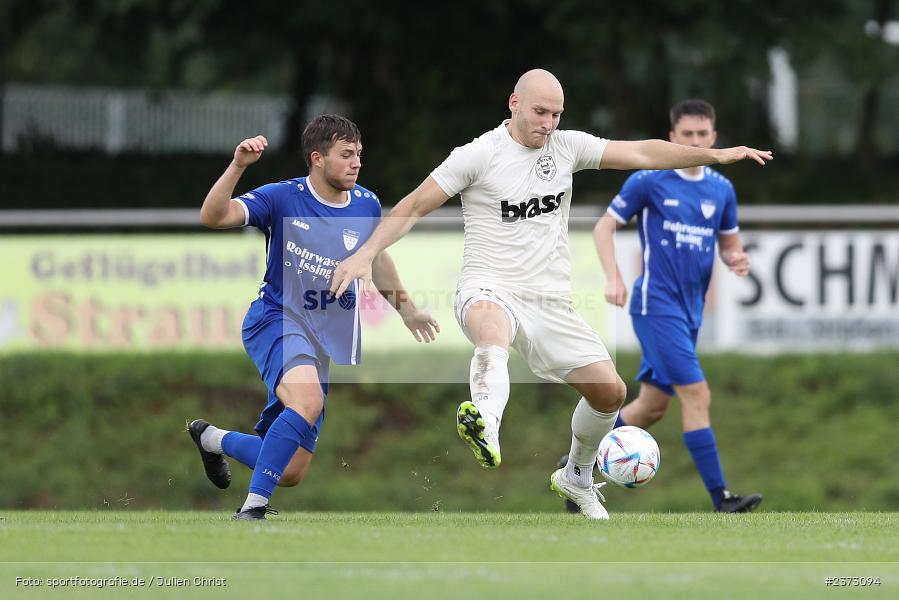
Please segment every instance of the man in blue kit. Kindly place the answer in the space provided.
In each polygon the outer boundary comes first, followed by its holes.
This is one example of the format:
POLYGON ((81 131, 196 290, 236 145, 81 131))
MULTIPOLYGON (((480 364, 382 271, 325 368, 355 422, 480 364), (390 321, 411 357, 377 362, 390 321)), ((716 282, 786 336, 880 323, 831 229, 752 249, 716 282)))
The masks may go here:
MULTIPOLYGON (((749 273, 749 259, 740 241, 735 191, 730 181, 708 166, 673 170, 639 171, 630 176, 594 229, 594 240, 607 280, 605 296, 609 303, 624 307, 628 294, 615 258, 614 232, 635 217, 643 252, 643 272, 634 284, 629 308, 634 329, 643 353, 638 379, 642 384, 637 398, 621 409, 615 427, 627 424, 647 428, 663 418, 674 395, 681 400, 683 439, 715 507, 718 512, 750 512, 762 502, 761 494, 738 496, 727 489, 710 420, 710 391, 696 353, 697 337, 713 266, 716 240, 723 263, 739 277, 749 273)), ((701 148, 711 148, 716 140, 714 107, 702 100, 692 99, 677 104, 670 110, 670 142, 701 148)))
MULTIPOLYGON (((323 421, 330 360, 340 364, 359 364, 361 353, 358 282, 354 282, 352 293, 337 300, 328 290, 335 267, 371 234, 381 218, 378 196, 355 183, 361 166, 361 135, 355 124, 339 115, 320 115, 308 124, 302 135, 302 152, 309 171, 309 176, 265 185, 232 199, 234 189, 245 168, 258 160, 269 142, 261 135, 244 140, 235 149, 234 159, 209 192, 201 209, 201 222, 212 229, 252 225, 265 233, 267 253, 265 278, 243 324, 243 343, 268 388, 268 402, 252 435, 216 428, 200 418, 190 423, 187 429, 199 450, 207 476, 218 488, 227 488, 232 478, 226 456, 234 458, 253 470, 247 499, 233 517, 238 520, 265 519, 265 514, 275 514, 268 501, 276 486, 296 486, 308 471, 323 421)), ((375 287, 395 308, 417 341, 433 341, 440 325, 425 311, 417 309, 404 289, 392 260, 384 251, 378 257, 373 275, 375 287)))

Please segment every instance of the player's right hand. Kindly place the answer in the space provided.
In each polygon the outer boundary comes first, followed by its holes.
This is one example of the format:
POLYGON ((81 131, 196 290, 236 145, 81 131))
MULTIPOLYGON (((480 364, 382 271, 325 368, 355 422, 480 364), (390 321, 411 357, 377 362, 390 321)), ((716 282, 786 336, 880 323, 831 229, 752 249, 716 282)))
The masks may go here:
POLYGON ((773 160, 773 155, 771 151, 767 150, 760 150, 744 146, 734 147, 715 150, 719 164, 730 164, 742 160, 753 160, 759 164, 764 165, 769 161, 773 160))
POLYGON ((372 261, 358 251, 344 260, 336 268, 333 275, 330 288, 331 293, 340 298, 353 281, 357 279, 363 279, 363 291, 370 294, 372 287, 372 261))
POLYGON ((234 154, 234 163, 239 167, 243 168, 256 162, 260 157, 262 153, 268 145, 267 139, 261 135, 254 136, 256 137, 244 139, 237 147, 234 154))
POLYGON ((748 275, 750 268, 750 260, 748 254, 744 251, 732 251, 723 255, 722 258, 725 263, 729 268, 729 270, 742 277, 748 275))
POLYGON ((607 281, 604 295, 607 302, 616 306, 623 307, 626 303, 628 292, 627 288, 620 277, 613 277, 607 281))

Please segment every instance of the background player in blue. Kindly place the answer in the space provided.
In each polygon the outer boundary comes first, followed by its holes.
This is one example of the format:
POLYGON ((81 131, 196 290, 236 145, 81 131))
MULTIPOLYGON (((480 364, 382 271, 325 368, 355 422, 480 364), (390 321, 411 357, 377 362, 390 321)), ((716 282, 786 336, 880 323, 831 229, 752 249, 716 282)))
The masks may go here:
MULTIPOLYGON (((236 147, 233 161, 209 192, 201 209, 201 222, 208 227, 221 228, 251 225, 265 233, 267 253, 265 279, 243 323, 243 343, 269 389, 268 402, 255 428, 257 436, 217 428, 198 418, 187 427, 199 450, 208 478, 219 488, 229 487, 231 476, 225 456, 233 457, 253 470, 247 498, 234 519, 262 519, 272 511, 268 502, 276 485, 287 487, 300 483, 309 467, 323 421, 330 360, 343 364, 356 364, 360 361, 359 292, 338 302, 328 292, 334 268, 358 245, 366 241, 381 217, 378 196, 355 183, 361 166, 361 134, 354 123, 336 115, 321 115, 309 123, 302 134, 302 150, 310 175, 263 186, 234 199, 232 193, 244 169, 259 159, 268 143, 262 135, 245 140, 236 147)), ((380 253, 373 283, 400 314, 417 341, 431 342, 440 328, 435 319, 409 301, 390 256, 380 253)))
MULTIPOLYGON (((735 191, 729 180, 707 166, 675 170, 639 171, 630 176, 594 230, 595 244, 607 277, 606 300, 624 307, 628 293, 615 259, 614 232, 636 216, 643 253, 643 273, 634 283, 630 306, 633 326, 643 352, 638 379, 641 383, 638 398, 621 409, 615 427, 626 424, 647 428, 665 416, 673 395, 681 402, 684 441, 718 512, 750 512, 763 500, 760 494, 736 496, 727 489, 710 420, 710 391, 696 353, 696 341, 714 261, 716 240, 722 260, 735 275, 744 276, 749 273, 749 260, 740 241, 735 191)), ((676 104, 670 111, 671 142, 710 149, 716 141, 715 109, 706 101, 693 99, 676 104)))

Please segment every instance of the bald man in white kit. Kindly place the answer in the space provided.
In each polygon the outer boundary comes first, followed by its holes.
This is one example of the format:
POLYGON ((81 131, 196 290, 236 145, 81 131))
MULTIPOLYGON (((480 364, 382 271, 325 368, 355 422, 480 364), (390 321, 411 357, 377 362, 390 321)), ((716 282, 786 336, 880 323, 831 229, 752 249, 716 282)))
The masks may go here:
POLYGON ((362 246, 335 269, 331 290, 339 296, 359 277, 369 289, 373 258, 408 232, 417 220, 444 204, 452 195, 461 194, 464 225, 464 259, 455 299, 456 319, 475 347, 470 374, 471 399, 462 402, 457 411, 457 430, 483 468, 496 468, 501 463, 499 428, 509 395, 508 350, 515 347, 538 377, 574 387, 582 396, 573 413, 569 462, 550 476, 551 488, 576 504, 588 519, 609 519, 592 472, 601 438, 612 428, 627 391, 601 339, 573 309, 571 299, 571 263, 568 242, 568 218, 572 195, 572 174, 583 169, 669 169, 730 163, 749 158, 763 165, 772 153, 749 148, 701 149, 658 140, 612 141, 577 131, 557 130, 565 101, 560 82, 547 70, 533 69, 520 77, 508 102, 511 117, 492 130, 456 149, 412 192, 401 200, 362 246))

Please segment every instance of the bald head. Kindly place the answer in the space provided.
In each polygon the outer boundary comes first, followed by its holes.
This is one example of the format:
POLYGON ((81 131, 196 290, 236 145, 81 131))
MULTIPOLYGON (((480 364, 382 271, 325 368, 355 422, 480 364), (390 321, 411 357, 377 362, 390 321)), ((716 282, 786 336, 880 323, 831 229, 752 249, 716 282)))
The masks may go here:
POLYGON ((508 128, 513 138, 526 147, 535 148, 543 147, 549 137, 558 125, 563 108, 564 96, 561 84, 553 74, 543 69, 534 69, 525 73, 519 78, 509 99, 509 108, 511 112, 511 118, 508 128))
POLYGON ((523 74, 517 82, 514 89, 514 93, 521 97, 527 98, 533 95, 541 95, 558 98, 560 102, 564 97, 562 86, 556 77, 548 71, 543 69, 532 69, 523 74))

